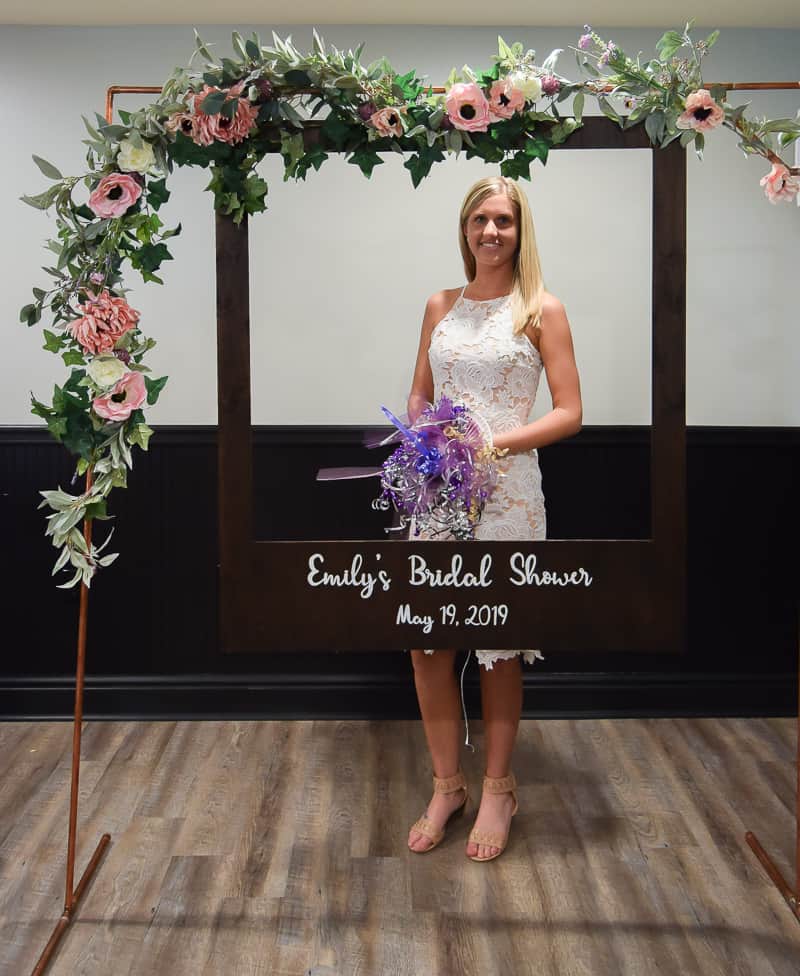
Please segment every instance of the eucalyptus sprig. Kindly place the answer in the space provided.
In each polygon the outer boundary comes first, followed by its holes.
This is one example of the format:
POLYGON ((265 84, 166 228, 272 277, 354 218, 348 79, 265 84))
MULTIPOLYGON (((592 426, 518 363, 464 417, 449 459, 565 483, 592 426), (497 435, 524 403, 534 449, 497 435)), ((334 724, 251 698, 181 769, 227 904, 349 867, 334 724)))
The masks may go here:
MULTIPOLYGON (((700 128, 680 124, 687 111, 687 98, 705 89, 702 73, 702 62, 718 39, 720 31, 714 30, 703 40, 695 41, 691 36, 694 20, 687 22, 682 32, 666 31, 656 44, 657 57, 643 60, 641 51, 634 61, 612 41, 607 41, 587 26, 574 50, 579 67, 592 78, 585 85, 595 96, 603 113, 623 128, 643 122, 651 144, 664 147, 678 138, 683 146, 693 143, 697 155, 702 158, 706 135, 700 128), (622 99, 628 115, 621 115, 608 100, 615 96, 622 99)), ((750 120, 744 115, 748 105, 732 106, 727 103, 726 86, 714 85, 708 90, 710 97, 721 107, 720 125, 736 133, 739 138, 738 146, 746 153, 761 155, 775 165, 791 168, 777 153, 778 148, 785 148, 800 136, 800 123, 793 119, 771 119, 750 120)))

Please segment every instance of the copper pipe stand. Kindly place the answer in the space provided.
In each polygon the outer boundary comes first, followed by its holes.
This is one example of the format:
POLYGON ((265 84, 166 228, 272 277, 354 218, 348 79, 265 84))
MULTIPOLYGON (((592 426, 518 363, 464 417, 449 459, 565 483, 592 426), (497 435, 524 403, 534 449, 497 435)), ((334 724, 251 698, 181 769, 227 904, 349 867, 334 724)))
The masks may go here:
POLYGON ((73 919, 79 903, 96 869, 105 850, 110 842, 110 834, 104 833, 101 838, 77 886, 56 925, 43 951, 32 972, 31 976, 41 976, 45 971, 59 943, 62 936, 73 919))
MULTIPOLYGON (((89 590, 85 582, 81 582, 77 646, 76 679, 74 705, 70 795, 67 846, 64 908, 52 934, 32 972, 32 976, 41 976, 45 971, 63 935, 74 916, 77 907, 110 841, 109 833, 103 834, 77 886, 74 886, 74 873, 77 842, 77 830, 79 787, 85 668, 88 622, 88 606, 89 590)), ((87 551, 91 552, 92 519, 85 519, 83 528, 87 551)), ((86 473, 85 491, 89 491, 93 482, 93 469, 90 465, 86 473)))
POLYGON ((745 839, 762 865, 765 871, 777 888, 796 918, 800 922, 800 904, 797 896, 753 833, 749 831, 745 834, 745 839))

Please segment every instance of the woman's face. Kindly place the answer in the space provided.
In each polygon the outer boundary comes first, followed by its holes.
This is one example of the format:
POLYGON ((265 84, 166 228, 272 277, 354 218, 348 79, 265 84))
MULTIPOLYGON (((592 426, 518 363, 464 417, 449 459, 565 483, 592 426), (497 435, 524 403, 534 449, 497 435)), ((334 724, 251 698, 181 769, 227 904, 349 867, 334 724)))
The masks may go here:
POLYGON ((464 228, 469 248, 478 265, 496 267, 513 260, 518 245, 518 227, 512 203, 506 193, 491 194, 474 208, 468 216, 464 228))

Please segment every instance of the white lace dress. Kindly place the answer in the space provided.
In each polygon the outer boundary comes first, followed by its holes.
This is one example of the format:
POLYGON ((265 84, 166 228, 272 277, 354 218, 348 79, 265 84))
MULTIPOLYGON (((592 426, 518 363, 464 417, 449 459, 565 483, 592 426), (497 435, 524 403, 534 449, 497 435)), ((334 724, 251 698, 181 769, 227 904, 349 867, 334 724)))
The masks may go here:
MULTIPOLYGON (((434 401, 444 395, 462 402, 482 415, 488 422, 494 435, 528 424, 533 408, 543 364, 540 354, 525 334, 514 335, 510 295, 482 301, 464 298, 465 286, 452 308, 436 326, 431 337, 429 357, 434 383, 434 401)), ((546 536, 546 515, 537 450, 511 454, 497 462, 503 474, 485 508, 475 534, 476 539, 498 541, 544 540, 546 536)), ((490 670, 495 661, 522 655, 525 663, 544 658, 539 650, 490 650, 475 650, 479 664, 490 670)), ((417 540, 426 539, 421 532, 417 540)), ((452 538, 441 534, 438 539, 452 538)))

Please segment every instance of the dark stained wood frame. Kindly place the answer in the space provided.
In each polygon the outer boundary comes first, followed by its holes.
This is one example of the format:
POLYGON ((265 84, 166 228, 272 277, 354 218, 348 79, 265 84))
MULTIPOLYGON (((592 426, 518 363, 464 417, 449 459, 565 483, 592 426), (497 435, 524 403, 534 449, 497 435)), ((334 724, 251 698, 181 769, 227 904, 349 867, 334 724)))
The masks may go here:
MULTIPOLYGON (((614 649, 682 652, 685 648, 686 597, 685 338, 686 259, 686 154, 676 141, 665 149, 652 149, 641 126, 622 131, 605 117, 591 117, 561 149, 650 149, 653 175, 652 326, 651 539, 636 540, 552 540, 520 543, 378 542, 373 541, 299 542, 260 541, 253 538, 248 236, 246 221, 237 228, 229 217, 216 215, 219 419, 220 642, 224 652, 259 652, 271 650, 397 650, 412 646, 509 648, 542 647, 549 651, 614 649), (491 589, 409 587, 407 581, 409 556, 421 556, 432 567, 448 570, 452 556, 461 554, 469 570, 488 552, 493 560, 491 589), (340 572, 359 557, 365 569, 389 571, 393 582, 388 594, 378 588, 368 600, 360 598, 357 587, 312 588, 305 583, 310 555, 321 554, 326 570, 340 572), (592 586, 511 586, 506 568, 512 553, 536 556, 538 570, 565 571, 585 567, 592 576, 592 586), (506 626, 466 626, 470 604, 489 605, 507 604, 510 615, 506 626), (415 614, 433 616, 431 632, 396 624, 397 607, 407 601, 415 614), (455 603, 459 624, 441 625, 441 604, 455 603)), ((305 133, 308 145, 322 141, 318 129, 305 133)))

